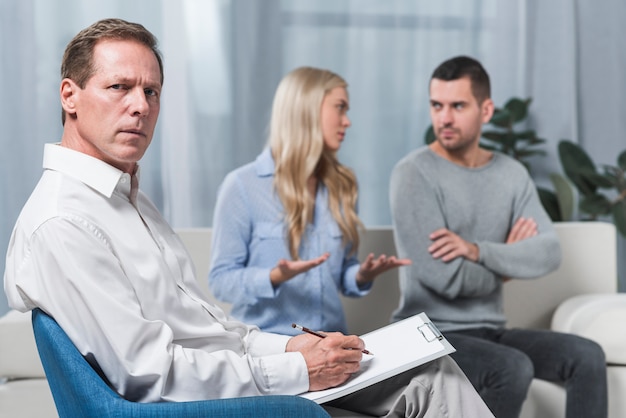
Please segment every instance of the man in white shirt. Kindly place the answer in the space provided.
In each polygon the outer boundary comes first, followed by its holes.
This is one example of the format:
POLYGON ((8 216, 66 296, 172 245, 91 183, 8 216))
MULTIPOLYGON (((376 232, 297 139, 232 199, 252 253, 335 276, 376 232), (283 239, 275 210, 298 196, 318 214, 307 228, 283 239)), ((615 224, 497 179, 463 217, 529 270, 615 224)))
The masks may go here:
MULTIPOLYGON (((67 46, 63 59, 60 91, 64 130, 60 144, 46 144, 44 155, 44 173, 18 219, 8 249, 4 286, 11 307, 23 311, 39 307, 55 318, 84 356, 98 363, 114 388, 125 398, 138 402, 183 401, 274 394, 294 394, 340 385, 358 370, 364 345, 360 338, 331 332, 324 340, 307 334, 289 337, 266 333, 227 317, 220 309, 208 303, 197 286, 190 258, 182 243, 151 202, 138 188, 138 164, 151 141, 159 110, 164 67, 153 35, 140 25, 117 19, 103 19, 80 32, 67 46)), ((345 409, 355 409, 380 415, 479 417, 492 416, 455 363, 447 357, 337 401, 345 409)))

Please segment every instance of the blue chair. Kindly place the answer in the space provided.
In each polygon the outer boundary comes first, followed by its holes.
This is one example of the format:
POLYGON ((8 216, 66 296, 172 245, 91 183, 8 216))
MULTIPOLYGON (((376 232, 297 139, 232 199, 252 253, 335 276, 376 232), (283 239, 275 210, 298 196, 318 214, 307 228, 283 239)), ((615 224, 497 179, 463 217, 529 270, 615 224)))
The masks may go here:
POLYGON ((138 403, 129 401, 119 396, 83 357, 54 319, 39 309, 34 309, 32 315, 32 322, 37 346, 59 416, 73 418, 140 417, 159 418, 186 417, 219 417, 224 418, 257 417, 287 418, 298 417, 329 418, 325 410, 314 402, 297 396, 262 396, 226 399, 171 403, 138 403))

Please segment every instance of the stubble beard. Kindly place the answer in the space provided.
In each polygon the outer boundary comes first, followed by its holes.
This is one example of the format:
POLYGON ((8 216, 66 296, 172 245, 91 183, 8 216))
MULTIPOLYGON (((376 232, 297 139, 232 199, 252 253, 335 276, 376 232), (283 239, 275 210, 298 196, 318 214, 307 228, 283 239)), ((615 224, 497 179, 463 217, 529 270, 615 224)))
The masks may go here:
POLYGON ((472 138, 468 138, 463 136, 459 131, 455 129, 454 131, 456 136, 450 139, 446 139, 442 137, 440 132, 436 135, 436 139, 440 146, 448 152, 456 154, 461 153, 474 147, 478 141, 480 137, 472 138))

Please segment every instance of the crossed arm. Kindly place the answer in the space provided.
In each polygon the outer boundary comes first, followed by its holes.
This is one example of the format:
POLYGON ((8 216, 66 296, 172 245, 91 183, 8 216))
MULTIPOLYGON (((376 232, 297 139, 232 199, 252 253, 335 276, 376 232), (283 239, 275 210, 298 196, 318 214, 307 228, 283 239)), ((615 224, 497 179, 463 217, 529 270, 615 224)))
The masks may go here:
POLYGON ((521 169, 511 166, 512 178, 504 182, 496 182, 499 177, 495 174, 488 178, 498 190, 489 189, 489 193, 481 193, 484 189, 455 188, 457 177, 438 177, 440 168, 428 166, 429 159, 423 159, 418 162, 408 160, 398 165, 393 171, 390 186, 390 202, 397 250, 400 257, 410 258, 414 265, 409 271, 410 276, 424 287, 446 299, 478 297, 491 294, 505 277, 532 278, 543 275, 557 267, 560 260, 558 238, 539 200, 533 183, 521 169), (484 204, 490 195, 498 195, 497 200, 484 204))
MULTIPOLYGON (((428 249, 433 258, 448 262, 457 258, 462 257, 474 262, 478 262, 480 254, 478 246, 474 243, 469 242, 445 228, 440 228, 428 235, 432 242, 428 249)), ((518 242, 537 235, 537 223, 531 218, 525 218, 521 217, 514 224, 505 242, 507 244, 518 242)))

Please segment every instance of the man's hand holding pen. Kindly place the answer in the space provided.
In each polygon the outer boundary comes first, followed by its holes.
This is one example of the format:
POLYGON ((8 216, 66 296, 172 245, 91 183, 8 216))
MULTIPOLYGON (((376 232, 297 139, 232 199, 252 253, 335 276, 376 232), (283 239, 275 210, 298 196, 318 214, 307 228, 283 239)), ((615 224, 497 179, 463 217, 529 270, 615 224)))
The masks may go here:
POLYGON ((346 336, 340 333, 325 333, 326 337, 322 338, 306 333, 290 338, 285 351, 299 351, 303 356, 307 365, 309 375, 310 391, 322 390, 342 384, 354 373, 360 370, 360 364, 365 346, 363 341, 357 335, 346 336))

